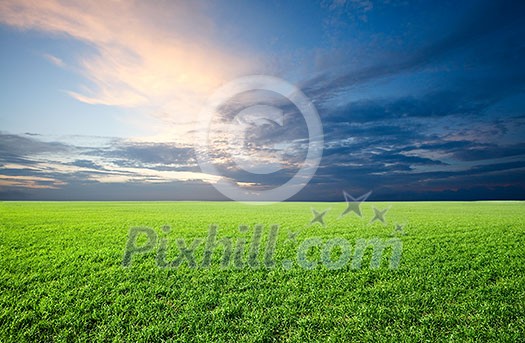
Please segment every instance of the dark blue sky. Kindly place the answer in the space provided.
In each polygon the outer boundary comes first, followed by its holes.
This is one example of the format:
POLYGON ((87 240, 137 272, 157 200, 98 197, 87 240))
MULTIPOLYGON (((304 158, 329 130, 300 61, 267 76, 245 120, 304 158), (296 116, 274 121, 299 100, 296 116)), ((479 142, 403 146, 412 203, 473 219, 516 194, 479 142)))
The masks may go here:
MULTIPOLYGON (((356 196, 372 191, 371 200, 444 200, 525 199, 525 30, 523 1, 376 1, 372 0, 300 1, 263 1, 175 2, 49 2, 45 4, 7 0, 0 3, 0 39, 2 43, 0 95, 0 199, 71 200, 212 200, 224 198, 213 186, 220 176, 204 173, 196 161, 194 135, 200 109, 216 88, 243 75, 263 74, 275 76, 295 84, 316 106, 324 131, 324 154, 314 178, 292 200, 343 200, 343 189, 356 196)), ((308 130, 296 107, 274 95, 252 93, 241 95, 225 105, 217 123, 218 133, 242 108, 255 104, 261 96, 284 110, 284 125, 264 124, 249 134, 248 153, 270 163, 276 150, 286 162, 284 170, 264 175, 246 173, 235 166, 233 149, 219 139, 213 147, 213 160, 222 177, 255 192, 278 186, 292 177, 304 161, 308 130)))

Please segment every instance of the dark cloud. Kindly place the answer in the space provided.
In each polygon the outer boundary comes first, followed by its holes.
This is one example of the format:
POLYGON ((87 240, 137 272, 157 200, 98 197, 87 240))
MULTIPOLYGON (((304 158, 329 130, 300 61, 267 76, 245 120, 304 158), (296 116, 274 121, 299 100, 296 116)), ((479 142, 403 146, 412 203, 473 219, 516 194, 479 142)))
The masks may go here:
MULTIPOLYGON (((346 73, 338 69, 336 75, 329 71, 304 82, 301 87, 307 95, 315 99, 326 99, 341 91, 345 88, 353 85, 360 84, 376 79, 402 74, 433 63, 452 53, 456 53, 458 49, 467 47, 495 32, 507 29, 512 32, 519 31, 523 34, 522 14, 525 10, 525 2, 508 0, 501 1, 487 1, 474 6, 456 28, 452 32, 440 39, 421 48, 417 48, 405 56, 380 62, 361 69, 353 69, 346 73)), ((501 48, 511 59, 517 49, 524 49, 521 45, 508 45, 501 48)), ((495 60, 501 64, 502 58, 500 53, 495 60)), ((493 58, 489 62, 494 63, 493 58)), ((490 53, 484 56, 491 56, 490 53)))
POLYGON ((436 118, 454 115, 459 115, 463 118, 470 116, 478 116, 483 113, 486 109, 499 101, 495 94, 471 94, 476 87, 471 87, 467 90, 462 91, 444 90, 431 92, 418 97, 414 96, 403 97, 391 99, 368 99, 357 101, 335 109, 325 109, 323 119, 324 123, 341 122, 360 123, 378 121, 388 121, 406 118, 436 118))
POLYGON ((92 161, 88 160, 77 160, 75 161, 69 164, 69 165, 75 166, 83 168, 98 169, 105 169, 92 161))
POLYGON ((29 155, 47 152, 51 153, 67 151, 69 147, 63 143, 55 142, 44 142, 31 138, 18 135, 9 134, 0 132, 0 157, 6 159, 17 157, 21 158, 29 155))
POLYGON ((155 164, 168 165, 179 164, 186 165, 195 163, 194 153, 192 148, 182 147, 175 144, 157 143, 125 143, 115 146, 112 150, 97 151, 92 151, 89 153, 95 155, 99 154, 108 157, 115 158, 115 163, 122 166, 141 166, 145 164, 155 164))
POLYGON ((471 144, 468 148, 462 149, 455 149, 452 151, 452 155, 459 160, 466 161, 474 161, 486 159, 494 159, 517 156, 522 156, 520 157, 525 158, 525 143, 519 143, 517 144, 507 145, 485 144, 471 144))

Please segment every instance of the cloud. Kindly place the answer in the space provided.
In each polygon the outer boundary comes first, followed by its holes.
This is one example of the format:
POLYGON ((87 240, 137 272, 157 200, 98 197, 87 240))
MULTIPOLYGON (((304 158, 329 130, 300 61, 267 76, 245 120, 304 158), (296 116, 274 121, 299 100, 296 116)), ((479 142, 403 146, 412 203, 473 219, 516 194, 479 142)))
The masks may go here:
MULTIPOLYGON (((525 3, 520 1, 505 0, 501 1, 481 3, 466 14, 462 21, 449 33, 421 47, 406 46, 407 53, 393 58, 390 53, 383 51, 374 51, 372 55, 368 54, 365 60, 358 63, 359 67, 339 65, 323 71, 316 76, 305 80, 301 86, 306 94, 321 101, 326 101, 349 87, 388 77, 397 76, 420 69, 433 64, 462 49, 474 45, 482 39, 490 39, 495 32, 507 30, 509 35, 519 31, 518 37, 523 36, 523 27, 520 23, 521 15, 525 9, 525 3), (386 56, 387 59, 378 60, 377 56, 386 56)), ((487 45, 481 45, 479 54, 493 58, 490 62, 507 60, 513 56, 520 56, 519 52, 515 55, 515 50, 521 49, 519 43, 509 45, 497 38, 491 45, 497 44, 502 48, 487 51, 487 45), (509 49, 513 53, 508 55, 509 49)), ((518 59, 512 61, 519 63, 518 59)))
POLYGON ((223 177, 201 173, 194 160, 189 157, 193 154, 191 148, 175 144, 157 143, 139 143, 122 139, 106 138, 105 143, 101 137, 93 137, 91 147, 89 137, 63 137, 61 142, 54 141, 48 142, 42 141, 45 136, 12 135, 14 134, 0 134, 0 188, 24 188, 31 189, 42 188, 57 189, 67 184, 91 182, 104 183, 153 183, 194 182, 210 184, 220 181, 223 177))
POLYGON ((0 175, 0 188, 7 187, 21 187, 27 189, 57 189, 61 186, 67 185, 62 181, 56 179, 44 177, 32 176, 18 176, 4 175, 0 175))
MULTIPOLYGON (((87 80, 80 89, 67 91, 70 95, 80 101, 91 104, 100 104, 124 107, 145 107, 151 114, 162 113, 159 118, 165 121, 167 112, 172 125, 192 122, 202 103, 212 90, 224 82, 251 69, 254 59, 247 56, 241 51, 230 51, 214 41, 214 33, 218 28, 205 12, 209 9, 199 2, 161 1, 51 1, 7 0, 0 2, 0 23, 24 30, 37 30, 61 36, 68 36, 83 42, 95 50, 78 57, 78 70, 87 80)), ((45 58, 57 65, 64 65, 59 57, 46 54, 45 58)))
POLYGON ((66 66, 62 59, 50 54, 43 54, 43 57, 50 62, 56 66, 62 68, 66 66))
POLYGON ((44 142, 29 135, 24 136, 0 132, 0 158, 4 158, 7 156, 17 156, 18 159, 29 155, 43 153, 55 153, 67 151, 71 148, 66 144, 54 141, 50 142, 44 142))
MULTIPOLYGON (((294 174, 295 170, 291 169, 251 179, 237 169, 219 168, 224 177, 202 174, 191 157, 193 153, 189 147, 175 144, 135 142, 119 139, 95 137, 91 145, 89 137, 64 138, 60 141, 42 136, 0 134, 0 198, 5 199, 104 200, 200 200, 225 200, 211 185, 225 178, 253 191, 283 184, 294 174)), ((467 140, 456 141, 422 132, 414 135, 400 123, 396 126, 374 126, 375 124, 366 123, 345 127, 340 125, 340 130, 331 134, 332 140, 327 141, 324 157, 316 175, 307 187, 291 200, 343 200, 338 197, 342 189, 359 193, 373 189, 376 199, 446 199, 445 194, 451 199, 473 199, 501 197, 514 199, 522 197, 525 186, 522 175, 525 168, 523 144, 498 145, 467 140)))
POLYGON ((98 170, 105 169, 92 161, 88 160, 75 160, 75 161, 70 163, 70 165, 76 166, 82 168, 93 169, 98 170))

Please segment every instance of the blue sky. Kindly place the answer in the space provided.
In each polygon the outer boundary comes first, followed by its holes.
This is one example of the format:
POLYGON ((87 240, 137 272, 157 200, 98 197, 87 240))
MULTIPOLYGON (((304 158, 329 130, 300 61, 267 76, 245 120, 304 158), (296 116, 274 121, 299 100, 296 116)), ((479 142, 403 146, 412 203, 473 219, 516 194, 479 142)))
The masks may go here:
MULTIPOLYGON (((195 128, 199 123, 198 114, 214 90, 232 80, 247 75, 273 75, 294 84, 315 104, 324 129, 324 154, 315 176, 292 200, 342 200, 343 189, 356 196, 372 191, 371 200, 442 200, 523 199, 525 192, 525 82, 523 1, 466 1, 458 2, 337 0, 333 1, 231 1, 195 2, 135 1, 121 2, 43 1, 0 1, 0 39, 2 43, 0 93, 0 199, 101 200, 220 200, 225 198, 212 186, 222 178, 254 192, 276 187, 292 177, 304 161, 307 129, 296 108, 275 97, 272 101, 285 109, 283 127, 267 125, 251 132, 247 152, 270 164, 273 143, 285 148, 278 155, 286 159, 286 169, 266 175, 251 175, 235 167, 233 150, 218 137, 213 160, 222 175, 204 174, 195 159, 195 128)), ((236 112, 262 94, 234 98, 236 112)), ((226 111, 217 123, 218 133, 236 114, 226 111)))

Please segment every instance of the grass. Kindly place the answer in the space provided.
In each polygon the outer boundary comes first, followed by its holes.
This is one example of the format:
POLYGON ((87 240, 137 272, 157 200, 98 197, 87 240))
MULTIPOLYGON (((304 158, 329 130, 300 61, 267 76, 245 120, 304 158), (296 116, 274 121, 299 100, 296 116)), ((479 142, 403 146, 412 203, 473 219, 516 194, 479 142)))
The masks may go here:
MULTIPOLYGON (((375 341, 524 341, 525 331, 525 202, 366 203, 362 206, 363 218, 352 214, 338 218, 346 206, 342 203, 283 203, 267 206, 251 206, 234 203, 206 202, 2 202, 0 206, 0 342, 73 341, 254 341, 375 341), (130 228, 139 226, 154 227, 160 239, 167 239, 167 261, 173 260, 178 254, 176 238, 184 238, 187 245, 195 238, 205 239, 210 224, 218 224, 218 238, 245 239, 247 251, 255 224, 264 224, 262 248, 267 243, 270 224, 276 224, 280 227, 275 254, 276 268, 221 268, 219 248, 209 268, 158 268, 156 262, 157 248, 148 253, 133 255, 131 267, 122 267, 122 261, 130 228), (332 238, 341 236, 353 245, 359 237, 388 239, 394 235, 403 241, 402 259, 398 269, 389 269, 385 259, 380 269, 370 269, 366 263, 357 271, 348 266, 332 271, 321 265, 306 271, 295 263, 288 270, 280 262, 295 259, 298 245, 307 237, 332 238), (321 211, 330 208, 324 218, 326 228, 319 224, 309 225, 312 215, 311 208, 321 211), (373 208, 388 208, 386 226, 378 221, 371 223, 373 208), (393 229, 396 223, 404 224, 404 235, 393 229), (171 227, 170 234, 162 234, 164 224, 171 227), (246 232, 239 232, 239 224, 251 228, 246 232)), ((308 253, 311 259, 319 259, 319 251, 314 248, 308 253)), ((202 245, 195 254, 197 262, 203 258, 202 245)))

